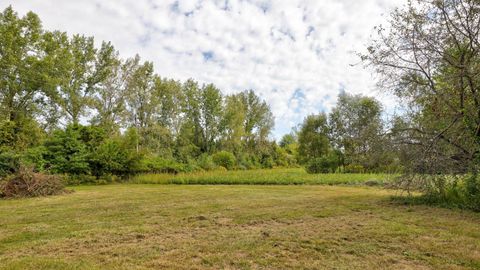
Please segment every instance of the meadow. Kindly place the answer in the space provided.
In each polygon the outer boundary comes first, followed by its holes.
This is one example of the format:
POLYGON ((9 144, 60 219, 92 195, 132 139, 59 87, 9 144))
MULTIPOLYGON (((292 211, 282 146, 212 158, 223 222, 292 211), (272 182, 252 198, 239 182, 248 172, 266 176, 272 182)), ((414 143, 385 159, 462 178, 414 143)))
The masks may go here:
POLYGON ((392 191, 375 187, 353 186, 305 185, 289 186, 271 185, 169 185, 122 184, 114 185, 74 187, 75 192, 67 195, 37 198, 0 200, 0 269, 480 269, 480 214, 467 211, 397 204, 391 200, 392 191))
POLYGON ((233 171, 207 171, 175 174, 143 174, 132 177, 128 183, 147 184, 193 184, 202 185, 211 184, 234 185, 330 185, 361 185, 367 182, 372 185, 382 185, 394 179, 398 175, 392 174, 342 174, 338 173, 324 174, 308 174, 304 168, 280 168, 276 169, 239 170, 233 171))

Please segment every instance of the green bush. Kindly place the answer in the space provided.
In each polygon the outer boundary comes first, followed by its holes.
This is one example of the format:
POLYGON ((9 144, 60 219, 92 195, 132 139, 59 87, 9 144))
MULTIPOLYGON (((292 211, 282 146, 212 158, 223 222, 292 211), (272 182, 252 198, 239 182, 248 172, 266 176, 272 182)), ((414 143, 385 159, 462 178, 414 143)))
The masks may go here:
POLYGON ((0 177, 4 177, 15 172, 19 169, 20 165, 20 158, 18 154, 12 151, 3 151, 5 152, 0 152, 0 177))
POLYGON ((81 134, 77 126, 72 125, 67 127, 65 131, 60 130, 56 131, 50 139, 46 141, 45 146, 47 150, 45 157, 51 168, 51 171, 55 173, 82 174, 90 174, 90 169, 88 161, 88 151, 87 146, 81 139, 81 134))
POLYGON ((212 156, 211 156, 207 154, 201 154, 197 160, 197 165, 202 168, 202 169, 207 171, 214 170, 218 167, 217 166, 213 160, 212 156))
POLYGON ((226 151, 222 151, 215 153, 212 158, 214 159, 213 160, 216 165, 224 167, 229 170, 233 169, 236 163, 236 161, 235 157, 232 153, 226 151))
POLYGON ((249 155, 243 154, 244 155, 240 155, 240 157, 238 160, 238 168, 243 170, 256 169, 262 167, 256 162, 255 158, 249 155))
POLYGON ((331 173, 335 172, 338 167, 340 166, 341 162, 340 158, 334 153, 322 157, 313 159, 308 162, 306 167, 306 171, 311 174, 324 173, 331 173))
POLYGON ((43 146, 39 146, 32 148, 28 149, 22 154, 21 159, 21 164, 24 166, 32 168, 36 171, 39 172, 45 171, 47 166, 47 161, 45 160, 45 156, 47 151, 45 147, 43 146))
POLYGON ((181 172, 186 172, 191 170, 190 166, 186 164, 183 164, 171 159, 167 159, 160 157, 145 157, 141 162, 141 172, 146 173, 162 173, 177 174, 181 172))
POLYGON ((405 198, 408 202, 437 205, 448 207, 454 207, 468 209, 476 211, 480 211, 480 177, 476 174, 470 174, 466 175, 405 175, 397 179, 395 186, 399 188, 412 191, 415 190, 424 193, 420 196, 413 196, 405 198))

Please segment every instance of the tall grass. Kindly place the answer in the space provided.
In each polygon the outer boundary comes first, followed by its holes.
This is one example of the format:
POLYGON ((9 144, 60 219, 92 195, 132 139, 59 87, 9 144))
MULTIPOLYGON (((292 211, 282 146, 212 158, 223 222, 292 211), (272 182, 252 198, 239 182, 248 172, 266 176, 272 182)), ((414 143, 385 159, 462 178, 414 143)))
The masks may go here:
POLYGON ((412 204, 422 204, 437 205, 443 207, 468 209, 480 212, 480 177, 476 174, 467 174, 463 175, 411 175, 403 176, 397 179, 394 184, 400 188, 407 191, 413 190, 422 193, 416 196, 399 196, 392 198, 396 201, 412 204))
POLYGON ((200 185, 205 184, 240 185, 302 185, 306 184, 315 185, 356 185, 363 184, 367 182, 380 185, 392 180, 397 175, 385 174, 307 174, 304 169, 298 168, 288 169, 265 169, 253 170, 231 171, 213 171, 186 173, 181 173, 176 175, 168 174, 143 174, 132 177, 129 182, 141 184, 196 184, 200 185))

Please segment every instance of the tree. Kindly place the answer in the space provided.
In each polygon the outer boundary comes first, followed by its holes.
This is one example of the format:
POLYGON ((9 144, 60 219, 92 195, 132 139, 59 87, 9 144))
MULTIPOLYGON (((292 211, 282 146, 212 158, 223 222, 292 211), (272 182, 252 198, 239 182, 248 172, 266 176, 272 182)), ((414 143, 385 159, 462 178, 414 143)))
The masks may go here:
POLYGON ((142 62, 138 56, 124 60, 110 43, 102 42, 101 47, 95 47, 94 38, 81 35, 70 36, 60 31, 44 31, 38 17, 31 12, 20 19, 10 6, 0 14, 0 155, 4 173, 12 171, 13 166, 25 162, 39 170, 45 170, 53 173, 82 174, 100 176, 104 174, 122 174, 145 170, 145 164, 178 164, 173 158, 190 165, 202 155, 205 167, 210 167, 210 156, 223 150, 231 153, 240 166, 247 168, 268 167, 291 164, 296 151, 295 143, 282 148, 269 138, 274 121, 269 105, 251 90, 224 97, 221 91, 213 84, 201 85, 191 79, 183 83, 156 75, 152 62, 142 62), (90 126, 81 126, 80 122, 87 122, 90 126))
POLYGON ((168 128, 172 134, 178 134, 181 124, 183 120, 182 113, 182 106, 181 106, 184 101, 184 96, 182 90, 182 86, 180 82, 171 79, 161 78, 158 77, 155 82, 155 95, 159 98, 159 102, 156 114, 156 122, 163 127, 168 128))
POLYGON ((244 149, 244 145, 242 140, 245 135, 245 128, 244 124, 246 120, 246 109, 242 99, 241 100, 240 95, 230 95, 226 97, 225 103, 225 107, 223 117, 223 123, 222 123, 224 132, 222 140, 222 147, 227 150, 230 151, 236 155, 239 155, 244 149))
POLYGON ((403 126, 394 131, 403 134, 398 136, 403 144, 414 145, 421 150, 415 158, 418 162, 412 162, 410 170, 423 173, 462 172, 474 170, 475 164, 479 165, 480 147, 480 69, 479 63, 480 45, 479 35, 480 29, 480 4, 476 1, 464 0, 452 1, 442 0, 440 1, 412 1, 403 9, 396 10, 392 15, 389 30, 378 28, 378 39, 374 40, 368 49, 369 53, 362 56, 367 64, 373 66, 381 77, 380 85, 385 89, 393 91, 408 107, 403 126))
POLYGON ((295 134, 291 133, 290 134, 286 134, 283 136, 282 137, 279 144, 281 148, 286 148, 290 145, 295 144, 297 142, 297 138, 296 138, 295 134))
POLYGON ((351 95, 344 92, 338 96, 337 104, 329 115, 329 124, 331 128, 331 138, 337 149, 341 150, 345 158, 345 165, 353 164, 354 165, 360 165, 368 169, 374 169, 379 167, 380 163, 388 162, 388 160, 382 160, 381 156, 385 150, 383 147, 383 134, 382 108, 380 103, 374 98, 357 95, 351 95))
POLYGON ((199 88, 198 84, 192 80, 188 80, 183 86, 183 90, 185 98, 184 109, 187 119, 193 127, 193 143, 199 148, 202 153, 212 153, 222 131, 222 127, 221 123, 223 98, 219 89, 211 84, 199 88))
POLYGON ((269 107, 267 103, 263 101, 255 94, 253 90, 249 90, 241 93, 239 95, 242 100, 245 110, 246 114, 244 126, 247 146, 252 150, 256 144, 261 143, 266 141, 274 125, 274 119, 269 107))
POLYGON ((74 35, 71 39, 65 40, 61 47, 57 52, 62 58, 61 64, 63 69, 63 80, 58 84, 59 92, 57 96, 57 101, 60 106, 67 115, 69 123, 78 124, 82 116, 86 113, 88 108, 92 106, 92 99, 98 85, 106 79, 111 71, 111 67, 115 60, 115 51, 113 47, 110 43, 103 42, 99 51, 94 46, 94 41, 93 37, 87 37, 79 35, 74 35))
POLYGON ((117 133, 120 127, 124 126, 126 118, 126 101, 129 89, 128 84, 136 67, 136 63, 134 59, 129 59, 125 61, 121 60, 117 52, 112 55, 111 64, 105 68, 109 69, 107 73, 108 74, 100 84, 96 87, 92 102, 93 107, 96 111, 96 114, 91 121, 93 124, 101 126, 110 134, 114 134, 117 133))
POLYGON ((280 148, 284 150, 287 156, 286 157, 288 160, 288 165, 293 165, 298 163, 299 159, 299 155, 298 150, 299 148, 297 131, 293 130, 290 134, 285 134, 281 139, 279 144, 280 148))
POLYGON ((298 136, 299 150, 299 161, 304 164, 308 162, 309 160, 322 157, 327 155, 331 150, 331 146, 329 136, 328 137, 330 130, 328 125, 327 114, 322 113, 318 115, 310 115, 306 117, 300 129, 298 136))
POLYGON ((53 80, 52 67, 49 62, 45 58, 44 47, 50 45, 44 43, 43 36, 43 32, 40 20, 37 15, 31 12, 19 19, 18 15, 11 7, 7 7, 0 15, 0 120, 18 121, 23 118, 33 117, 41 100, 41 95, 49 95, 49 83, 53 80))

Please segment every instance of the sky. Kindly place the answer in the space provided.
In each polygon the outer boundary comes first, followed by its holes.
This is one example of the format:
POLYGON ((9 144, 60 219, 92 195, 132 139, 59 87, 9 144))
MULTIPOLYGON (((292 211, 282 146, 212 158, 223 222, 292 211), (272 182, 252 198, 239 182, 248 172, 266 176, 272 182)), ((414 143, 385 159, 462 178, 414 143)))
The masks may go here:
POLYGON ((31 10, 39 15, 45 29, 66 31, 70 34, 82 34, 95 37, 97 42, 110 40, 124 58, 139 54, 143 60, 153 61, 156 71, 160 76, 184 81, 190 77, 202 83, 213 83, 225 94, 237 93, 243 90, 252 89, 269 104, 275 118, 275 128, 271 136, 277 139, 297 125, 309 114, 329 111, 335 104, 337 95, 342 91, 376 97, 383 102, 385 110, 391 111, 395 104, 393 98, 376 88, 374 74, 363 67, 357 54, 364 52, 374 31, 373 26, 387 23, 391 10, 404 4, 407 0, 212 0, 208 1, 194 0, 83 0, 73 1, 51 0, 0 0, 1 10, 10 5, 21 15, 31 10))

